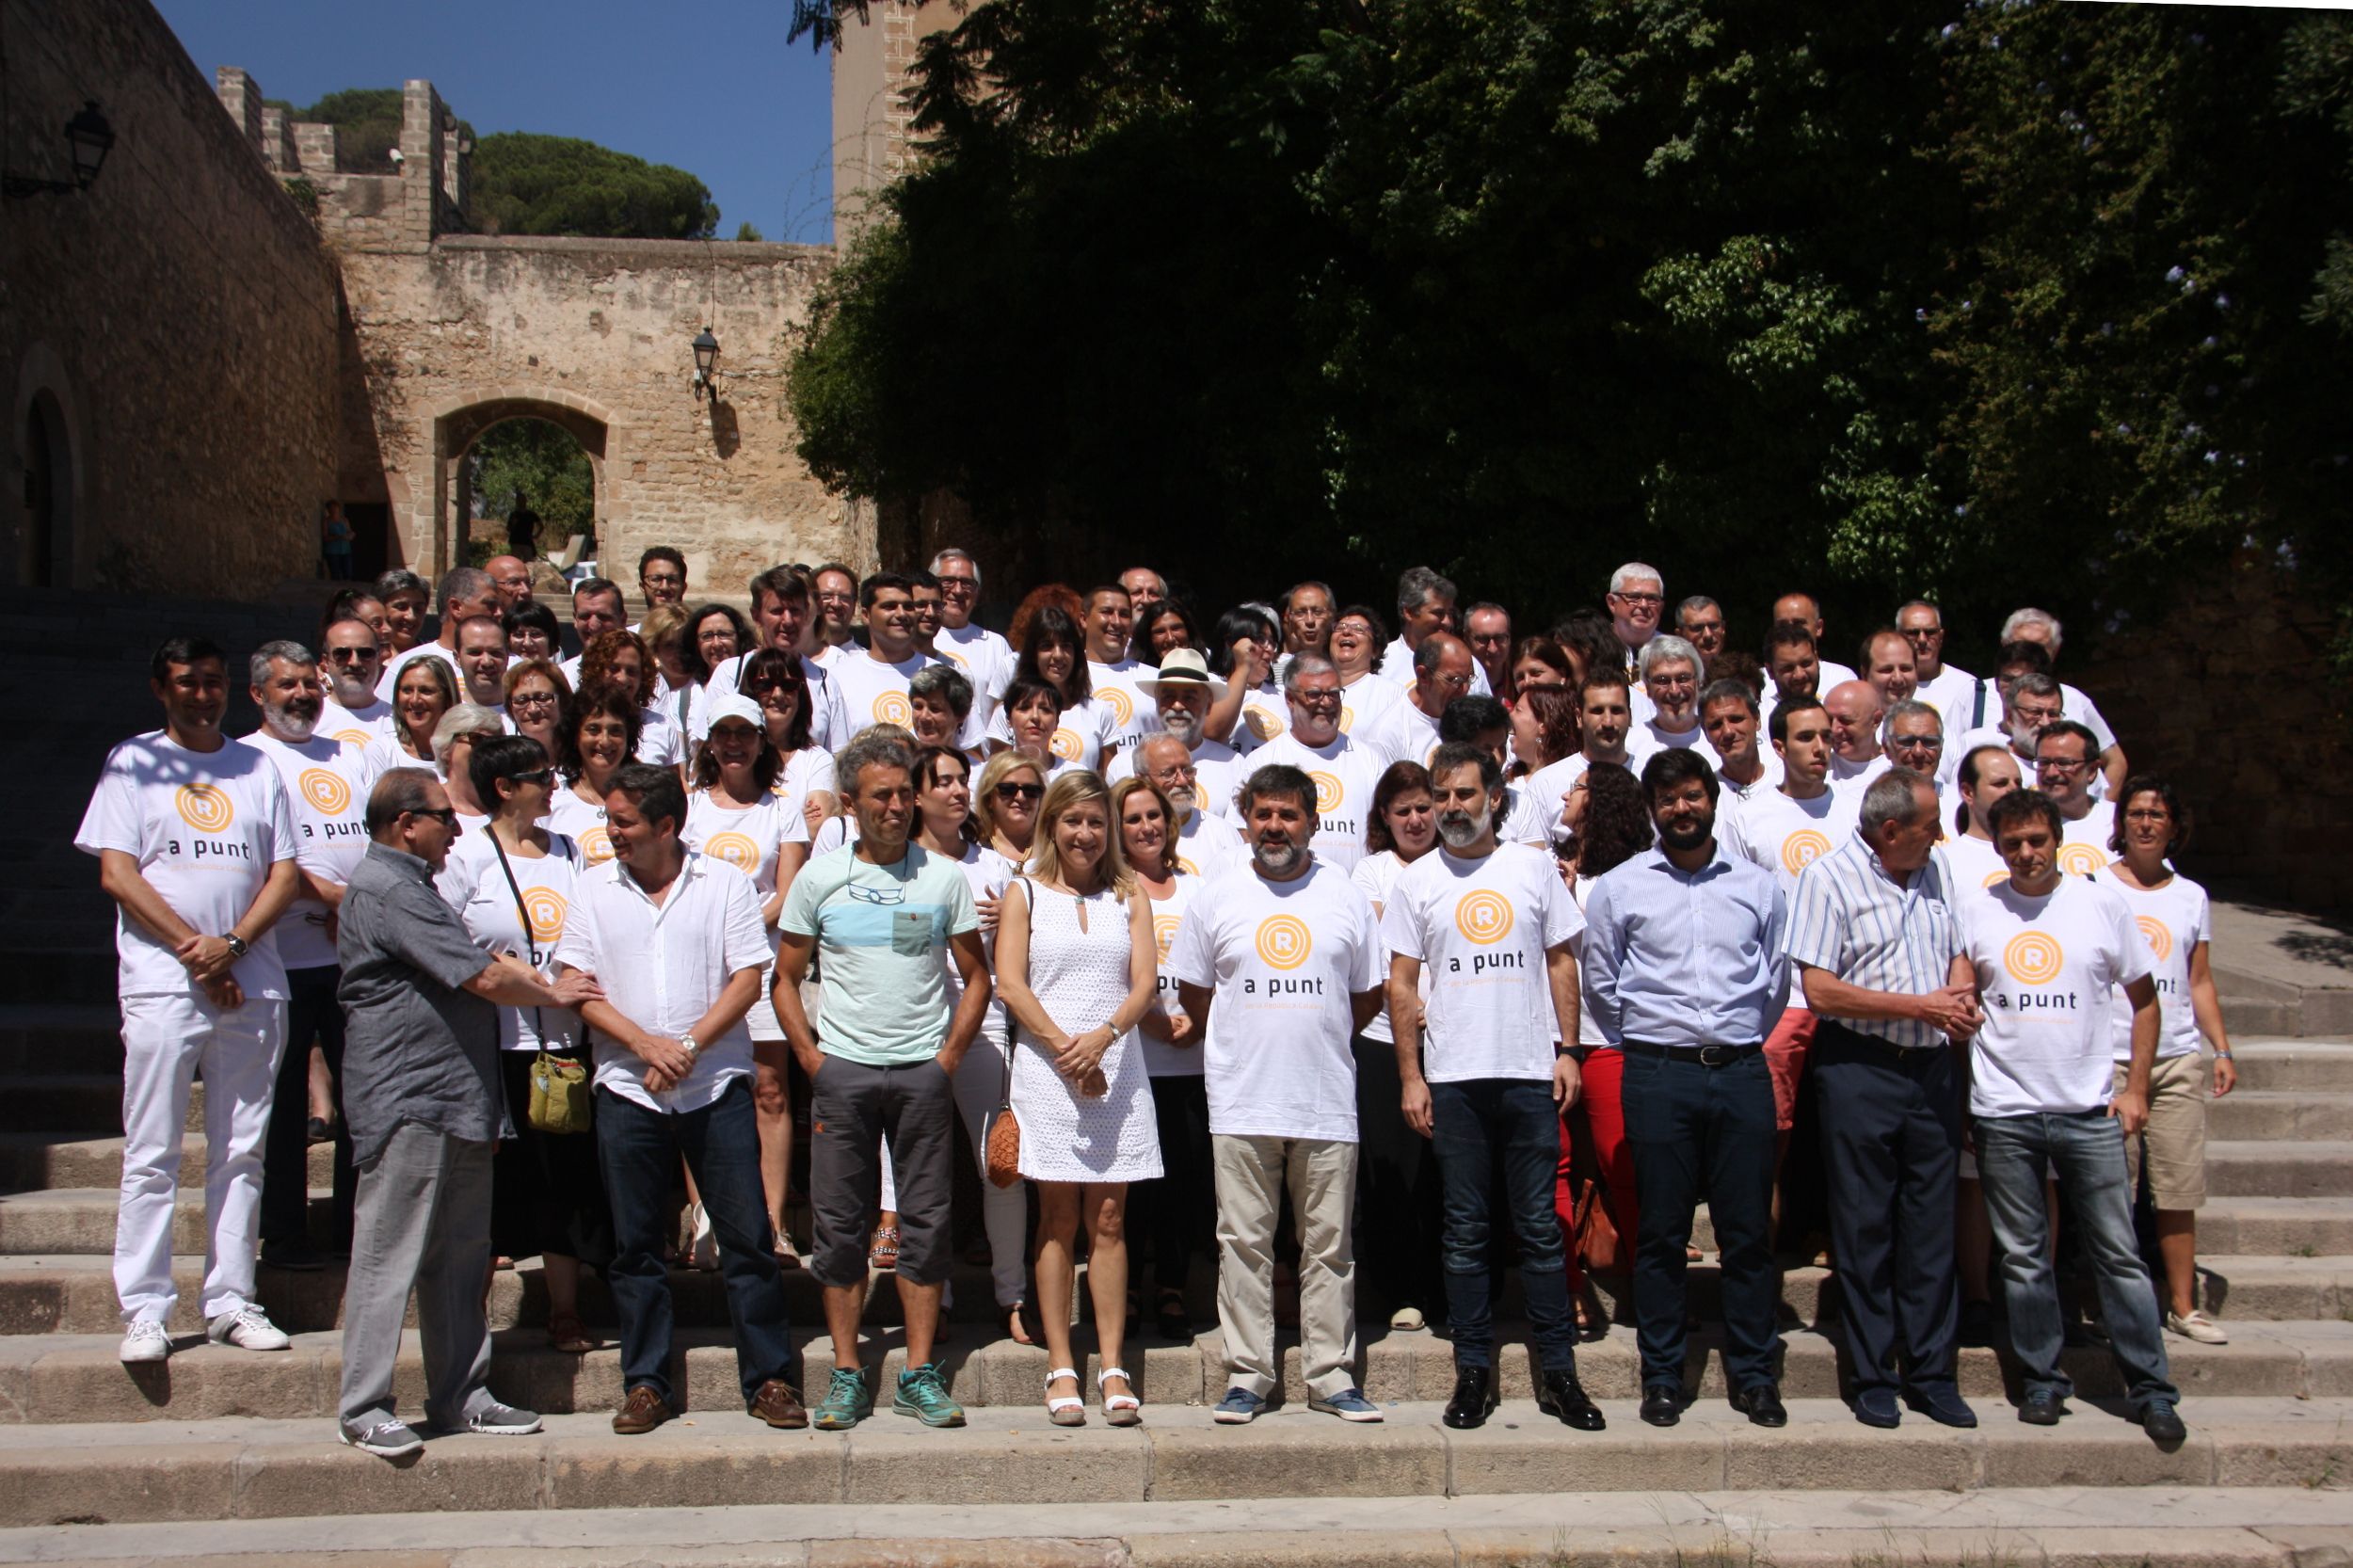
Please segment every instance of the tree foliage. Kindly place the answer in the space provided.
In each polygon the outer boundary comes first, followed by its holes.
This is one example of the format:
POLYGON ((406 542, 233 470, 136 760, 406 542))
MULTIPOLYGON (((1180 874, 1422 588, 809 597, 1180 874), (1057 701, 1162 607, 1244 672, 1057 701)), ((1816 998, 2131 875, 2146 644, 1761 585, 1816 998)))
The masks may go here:
MULTIPOLYGON (((2338 335, 2347 296, 2345 41, 2289 13, 2027 3, 1728 6, 1707 0, 987 0, 921 49, 916 107, 928 155, 898 183, 820 299, 791 379, 805 459, 836 488, 889 498, 952 489, 984 518, 1109 567, 1144 540, 1211 598, 1339 559, 1361 592, 1425 559, 1542 614, 1593 598, 1609 567, 1638 552, 1664 557, 1676 582, 1763 599, 1784 583, 1821 584, 1876 620, 1897 593, 1940 594, 1955 621, 2033 596, 2066 613, 2130 611, 2169 572, 2256 536, 2320 563, 2346 498, 2342 412, 2353 396, 2338 335)), ((796 0, 796 22, 822 39, 856 0, 796 0)))
POLYGON ((671 239, 708 238, 714 232, 720 213, 703 182, 682 169, 657 164, 582 139, 526 133, 498 133, 481 138, 472 153, 470 216, 476 230, 495 233, 671 239))
MULTIPOLYGON (((571 435, 549 421, 519 418, 493 426, 476 440, 467 454, 469 479, 478 516, 503 525, 520 497, 527 497, 530 508, 540 517, 539 537, 542 551, 559 551, 572 533, 594 535, 594 472, 589 458, 571 435)), ((477 536, 477 545, 486 537, 495 543, 491 555, 504 551, 504 528, 493 527, 477 536)))
POLYGON ((280 103, 290 120, 337 126, 337 167, 339 173, 389 174, 398 172, 389 153, 400 144, 404 114, 404 94, 400 88, 344 89, 328 93, 305 109, 280 103))

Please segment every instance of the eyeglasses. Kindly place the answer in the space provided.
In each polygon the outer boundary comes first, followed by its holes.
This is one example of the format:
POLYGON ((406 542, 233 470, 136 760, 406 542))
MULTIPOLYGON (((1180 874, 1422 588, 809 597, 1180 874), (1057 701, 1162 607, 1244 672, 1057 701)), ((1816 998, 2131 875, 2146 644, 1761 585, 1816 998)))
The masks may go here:
POLYGON ((1908 736, 1892 738, 1888 744, 1891 749, 1917 749, 1943 750, 1944 742, 1940 736, 1908 736))
POLYGON ((454 807, 438 809, 418 809, 407 813, 411 816, 436 819, 442 823, 444 826, 454 828, 457 825, 459 814, 454 807))
POLYGON ((1663 595, 1658 593, 1625 592, 1614 592, 1612 596, 1632 604, 1663 605, 1663 595))
POLYGON ((1043 797, 1044 785, 1036 783, 1000 782, 995 789, 996 797, 1001 801, 1010 802, 1019 799, 1034 801, 1043 797))
POLYGON ((943 594, 951 593, 963 594, 978 592, 977 581, 969 577, 942 575, 938 579, 943 594))
POLYGON ((1166 779, 1197 777, 1197 767, 1190 761, 1153 770, 1150 776, 1156 781, 1166 779))
POLYGON ((509 697, 509 706, 516 709, 548 707, 554 707, 558 701, 556 694, 550 692, 517 693, 509 697))
POLYGON ((877 888, 851 884, 845 887, 846 893, 855 900, 875 905, 895 905, 904 902, 906 895, 904 888, 896 886, 877 888))
POLYGON ((2082 771, 2090 765, 2088 760, 2037 758, 2034 762, 2039 773, 2070 774, 2082 771))

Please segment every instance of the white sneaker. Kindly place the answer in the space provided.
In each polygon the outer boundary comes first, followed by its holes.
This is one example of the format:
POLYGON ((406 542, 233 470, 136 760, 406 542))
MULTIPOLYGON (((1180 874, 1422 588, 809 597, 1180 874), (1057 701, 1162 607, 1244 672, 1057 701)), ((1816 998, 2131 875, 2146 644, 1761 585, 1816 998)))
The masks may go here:
POLYGON ((2166 1326, 2169 1332, 2200 1343, 2217 1345, 2228 1344, 2229 1340, 2224 1331, 2203 1310, 2194 1310, 2185 1316, 2169 1310, 2166 1316, 2166 1326))
POLYGON ((248 1305, 230 1313, 224 1313, 211 1321, 207 1333, 210 1340, 254 1352, 284 1351, 291 1347, 290 1337, 274 1325, 259 1306, 248 1305))
POLYGON ((152 1320, 137 1320, 128 1325, 120 1347, 119 1359, 125 1364, 159 1363, 168 1359, 171 1349, 169 1338, 162 1323, 152 1320))
POLYGON ((1418 1307, 1408 1305, 1395 1309, 1390 1320, 1390 1328, 1402 1331, 1418 1331, 1426 1326, 1425 1316, 1418 1307))

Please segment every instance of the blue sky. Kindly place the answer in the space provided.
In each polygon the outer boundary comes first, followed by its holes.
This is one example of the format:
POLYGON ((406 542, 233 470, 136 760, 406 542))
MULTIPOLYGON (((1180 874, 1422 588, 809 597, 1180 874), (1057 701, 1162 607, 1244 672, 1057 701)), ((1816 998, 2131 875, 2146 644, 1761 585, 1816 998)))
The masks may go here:
POLYGON ((578 136, 690 171, 704 181, 722 209, 722 237, 748 219, 769 239, 823 242, 830 236, 829 63, 805 41, 787 46, 792 0, 701 0, 691 6, 626 0, 408 0, 389 4, 296 0, 156 0, 158 8, 201 72, 231 64, 249 71, 267 96, 303 105, 344 87, 396 87, 408 77, 429 77, 454 110, 482 133, 514 130, 578 136))

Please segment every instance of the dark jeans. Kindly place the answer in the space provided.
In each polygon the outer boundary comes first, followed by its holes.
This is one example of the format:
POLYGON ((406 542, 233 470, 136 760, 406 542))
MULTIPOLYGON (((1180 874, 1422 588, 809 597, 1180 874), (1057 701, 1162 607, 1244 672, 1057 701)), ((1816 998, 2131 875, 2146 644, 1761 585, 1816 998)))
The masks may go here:
POLYGON ((341 1108, 344 1016, 336 996, 341 968, 329 966, 288 970, 288 1032, 277 1077, 264 1147, 260 1234, 264 1245, 300 1245, 308 1243, 309 1052, 314 1040, 321 1048, 335 1088, 336 1108, 332 1174, 334 1224, 330 1234, 334 1248, 348 1251, 353 1234, 357 1190, 352 1162, 352 1143, 341 1108))
POLYGON ((2011 1342, 2021 1363, 2025 1391, 2049 1389, 2065 1398, 2073 1385, 2057 1365, 2065 1329, 2050 1251, 2044 1176, 2055 1178, 2066 1204, 2080 1254, 2095 1276, 2114 1356, 2137 1411, 2153 1399, 2179 1399, 2171 1382, 2151 1277, 2137 1249, 2123 1141, 2119 1124, 2103 1111, 1977 1119, 1975 1139, 1985 1201, 2002 1253, 2001 1269, 2011 1342))
POLYGON ((1705 1195, 1721 1252, 1726 1380, 1736 1391, 1775 1382, 1779 1336, 1774 1320, 1778 1280, 1768 1240, 1775 1146, 1775 1107, 1769 1065, 1761 1050, 1753 1050, 1722 1067, 1625 1052, 1620 1098, 1641 1200, 1632 1277, 1643 1385, 1682 1385, 1686 1354, 1687 1253, 1695 1204, 1705 1195))
POLYGON ((1896 1386, 1899 1357, 1905 1384, 1921 1389, 1954 1386, 1958 1325, 1954 1188, 1961 1140, 1961 1079, 1951 1048, 1898 1050, 1824 1016, 1820 1022, 1810 1064, 1820 1117, 1833 1248, 1855 1391, 1896 1386))
POLYGON ((1563 1234, 1553 1202, 1561 1124, 1548 1080, 1479 1080, 1429 1085, 1433 1113, 1433 1146, 1444 1193, 1443 1249, 1449 1310, 1458 1368, 1490 1368, 1495 1364, 1490 1206, 1498 1166, 1511 1223, 1519 1241, 1523 1291, 1544 1369, 1574 1371, 1577 1331, 1567 1284, 1563 1234))
POLYGON ((1130 1211, 1140 1209, 1152 1244, 1154 1283, 1158 1288, 1182 1291, 1187 1286, 1194 1255, 1215 1249, 1215 1182, 1211 1155, 1205 1078, 1199 1075, 1178 1075, 1152 1079, 1155 1118, 1164 1171, 1161 1177, 1134 1184, 1130 1191, 1130 1211))
POLYGON ((671 1192, 681 1155, 690 1169, 718 1243, 744 1395, 747 1402, 769 1379, 791 1381, 793 1362, 781 1270, 774 1254, 760 1170, 758 1136, 749 1077, 733 1080, 715 1102, 701 1111, 666 1113, 648 1110, 605 1089, 596 1094, 596 1141, 614 1223, 616 1256, 604 1273, 620 1320, 625 1389, 650 1386, 676 1410, 670 1375, 672 1304, 662 1251, 672 1212, 671 1192))
POLYGON ((1401 1084, 1393 1043, 1358 1036, 1354 1043, 1359 1147, 1357 1190, 1360 1219, 1354 1237, 1359 1277, 1385 1309, 1417 1306, 1431 1324, 1445 1322, 1447 1291, 1440 1256, 1444 1208, 1438 1164, 1432 1142, 1408 1125, 1401 1112, 1401 1084))

